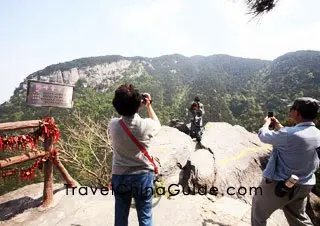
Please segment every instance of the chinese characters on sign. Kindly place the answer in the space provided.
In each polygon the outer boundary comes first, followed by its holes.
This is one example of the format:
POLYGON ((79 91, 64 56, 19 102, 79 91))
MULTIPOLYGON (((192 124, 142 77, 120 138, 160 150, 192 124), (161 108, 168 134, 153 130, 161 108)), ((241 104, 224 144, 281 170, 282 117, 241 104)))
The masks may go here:
POLYGON ((32 81, 28 81, 27 96, 27 104, 29 105, 41 107, 45 106, 50 107, 73 108, 73 86, 62 84, 50 83, 46 82, 32 81))

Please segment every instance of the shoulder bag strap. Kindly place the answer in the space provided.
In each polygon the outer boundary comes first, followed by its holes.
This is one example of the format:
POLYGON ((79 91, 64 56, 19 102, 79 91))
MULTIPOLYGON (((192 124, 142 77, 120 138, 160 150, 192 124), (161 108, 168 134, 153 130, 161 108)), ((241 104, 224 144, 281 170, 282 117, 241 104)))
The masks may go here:
POLYGON ((131 139, 138 147, 140 150, 151 163, 153 164, 154 168, 154 173, 157 174, 158 174, 158 168, 154 162, 154 161, 150 156, 146 149, 144 147, 136 138, 130 131, 126 125, 125 124, 123 120, 122 119, 118 122, 120 122, 120 124, 127 134, 131 139))

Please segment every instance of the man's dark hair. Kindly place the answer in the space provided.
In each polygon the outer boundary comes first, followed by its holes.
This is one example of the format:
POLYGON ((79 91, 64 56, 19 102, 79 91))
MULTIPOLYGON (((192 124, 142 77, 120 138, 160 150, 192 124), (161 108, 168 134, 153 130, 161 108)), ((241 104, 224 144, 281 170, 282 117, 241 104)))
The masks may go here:
POLYGON ((317 111, 313 109, 310 111, 309 111, 305 109, 300 109, 302 110, 298 110, 303 118, 306 120, 311 120, 309 121, 316 119, 317 115, 317 111))
POLYGON ((115 95, 113 100, 112 103, 118 114, 125 116, 131 116, 135 114, 138 110, 140 105, 141 105, 141 96, 138 89, 137 89, 131 84, 123 84, 115 91, 115 95))
POLYGON ((200 101, 199 97, 196 96, 194 99, 194 101, 200 102, 198 101, 200 101))
POLYGON ((318 101, 315 99, 308 97, 303 97, 295 100, 293 104, 291 105, 291 109, 296 110, 298 111, 305 120, 314 120, 317 116, 317 115, 319 108, 319 101, 318 101))

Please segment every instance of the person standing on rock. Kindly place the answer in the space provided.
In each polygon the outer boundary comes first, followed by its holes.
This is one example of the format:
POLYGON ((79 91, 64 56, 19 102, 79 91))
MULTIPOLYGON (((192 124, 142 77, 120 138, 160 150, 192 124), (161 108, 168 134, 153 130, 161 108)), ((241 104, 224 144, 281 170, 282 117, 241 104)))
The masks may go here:
POLYGON ((140 147, 135 143, 139 142, 147 151, 151 140, 159 131, 161 127, 160 122, 151 105, 151 94, 140 94, 138 90, 131 84, 124 84, 117 89, 112 103, 117 112, 122 117, 111 119, 109 125, 110 135, 112 139, 113 151, 112 174, 112 187, 115 198, 115 226, 128 226, 128 219, 132 198, 134 198, 139 222, 139 226, 150 226, 153 224, 152 219, 152 201, 153 195, 152 190, 154 178, 154 173, 155 167, 147 156, 142 152, 140 147), (141 118, 138 113, 144 105, 147 109, 149 118, 141 118), (135 142, 129 135, 128 132, 136 138, 135 142))
POLYGON ((192 117, 191 119, 190 134, 192 138, 197 138, 195 139, 199 142, 201 141, 203 122, 203 116, 205 112, 204 110, 204 106, 200 101, 199 97, 195 97, 195 98, 190 107, 189 110, 191 113, 192 117))
MULTIPOLYGON (((201 117, 205 114, 204 105, 200 102, 200 98, 196 96, 189 109, 189 110, 194 118, 196 116, 201 116, 201 117)), ((202 120, 201 122, 201 127, 202 125, 202 120)))
POLYGON ((319 108, 319 101, 308 97, 303 97, 295 100, 289 111, 289 117, 297 124, 293 127, 283 127, 275 117, 265 117, 263 128, 260 128, 258 135, 262 142, 273 145, 273 150, 266 168, 263 173, 264 177, 260 185, 262 191, 261 194, 255 194, 252 201, 251 221, 253 226, 259 226, 266 225, 267 220, 274 211, 282 208, 289 224, 290 225, 313 225, 309 217, 306 212, 307 197, 316 183, 315 171, 319 168, 319 160, 316 149, 320 146, 320 130, 315 127, 314 121, 317 115, 319 108), (277 131, 269 130, 269 125, 273 123, 277 131))

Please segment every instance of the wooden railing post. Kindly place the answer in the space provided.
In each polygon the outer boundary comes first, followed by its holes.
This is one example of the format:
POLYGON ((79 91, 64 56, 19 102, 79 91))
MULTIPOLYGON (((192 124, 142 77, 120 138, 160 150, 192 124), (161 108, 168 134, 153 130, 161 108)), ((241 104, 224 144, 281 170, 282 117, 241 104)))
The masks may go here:
POLYGON ((68 187, 77 187, 78 183, 73 179, 65 168, 60 160, 58 154, 57 157, 53 162, 54 164, 57 168, 61 174, 66 183, 66 184, 71 185, 68 187))
MULTIPOLYGON (((44 183, 43 198, 43 202, 42 206, 45 207, 46 207, 53 203, 53 163, 51 158, 50 158, 45 162, 44 163, 44 183)), ((51 136, 49 137, 45 137, 44 142, 44 149, 46 153, 49 153, 51 150, 53 146, 52 142, 52 138, 51 136)))

